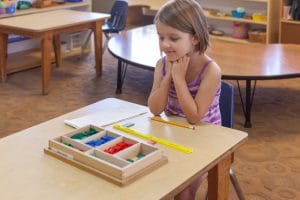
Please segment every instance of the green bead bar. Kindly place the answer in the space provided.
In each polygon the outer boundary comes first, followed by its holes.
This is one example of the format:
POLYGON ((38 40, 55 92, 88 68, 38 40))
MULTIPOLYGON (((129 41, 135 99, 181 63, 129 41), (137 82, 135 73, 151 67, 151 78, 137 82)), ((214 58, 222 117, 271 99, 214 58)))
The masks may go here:
POLYGON ((78 133, 70 137, 73 139, 76 139, 81 140, 85 138, 95 134, 99 132, 93 128, 90 128, 90 129, 84 132, 78 133))

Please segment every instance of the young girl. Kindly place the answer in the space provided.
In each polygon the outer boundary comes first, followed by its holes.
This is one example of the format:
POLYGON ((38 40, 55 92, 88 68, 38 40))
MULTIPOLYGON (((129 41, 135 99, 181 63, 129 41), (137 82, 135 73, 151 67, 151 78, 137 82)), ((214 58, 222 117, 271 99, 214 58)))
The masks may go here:
MULTIPOLYGON (((159 115, 164 111, 168 114, 186 117, 187 121, 192 124, 203 121, 215 124, 221 125, 221 117, 219 107, 219 101, 221 81, 221 71, 219 67, 210 57, 205 54, 209 41, 206 18, 200 5, 196 0, 171 0, 166 3, 158 12, 154 20, 159 37, 159 43, 161 51, 166 55, 157 62, 155 70, 152 90, 148 100, 148 105, 151 112, 155 115, 159 115)), ((176 199, 185 199, 187 200, 194 199, 196 191, 201 181, 199 180, 177 195, 176 199)))

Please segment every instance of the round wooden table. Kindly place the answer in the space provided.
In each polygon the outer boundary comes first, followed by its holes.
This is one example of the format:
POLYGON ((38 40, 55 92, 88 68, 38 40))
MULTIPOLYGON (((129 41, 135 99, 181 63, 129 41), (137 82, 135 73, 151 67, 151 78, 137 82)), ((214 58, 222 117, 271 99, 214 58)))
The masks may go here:
MULTIPOLYGON (((257 80, 283 79, 300 77, 300 45, 274 44, 260 44, 252 43, 246 44, 227 42, 219 40, 211 40, 211 44, 207 52, 220 66, 222 70, 222 79, 233 80, 237 80, 245 118, 245 122, 244 126, 250 128, 251 126, 251 108, 253 103, 256 84, 257 80), (239 84, 239 81, 246 81, 245 95, 243 99, 239 84), (252 88, 251 84, 253 80, 254 84, 252 88)), ((128 65, 138 67, 149 70, 154 70, 156 62, 161 56, 158 43, 158 37, 154 24, 130 30, 122 33, 111 38, 108 44, 108 49, 111 54, 118 59, 118 64, 117 93, 121 93, 123 81, 125 77, 126 71, 128 65)))

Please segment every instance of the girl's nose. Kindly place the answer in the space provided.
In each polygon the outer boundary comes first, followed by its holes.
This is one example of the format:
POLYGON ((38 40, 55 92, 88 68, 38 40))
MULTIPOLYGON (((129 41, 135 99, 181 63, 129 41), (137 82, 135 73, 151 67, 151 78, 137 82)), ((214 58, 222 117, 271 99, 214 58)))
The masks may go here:
POLYGON ((169 48, 170 46, 169 42, 165 41, 162 41, 161 44, 163 48, 169 48))

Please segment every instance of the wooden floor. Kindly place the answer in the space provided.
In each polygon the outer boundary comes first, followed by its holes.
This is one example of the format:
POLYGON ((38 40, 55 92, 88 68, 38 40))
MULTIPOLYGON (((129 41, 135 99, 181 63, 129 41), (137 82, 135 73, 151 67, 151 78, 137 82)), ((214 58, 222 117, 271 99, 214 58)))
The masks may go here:
MULTIPOLYGON (((249 140, 236 154, 234 168, 247 200, 265 200, 300 199, 300 79, 265 81, 258 81, 253 108, 253 129, 243 129, 244 119, 242 113, 241 104, 236 89, 235 102, 235 128, 245 131, 249 133, 249 140)), ((41 96, 41 69, 37 68, 9 75, 6 83, 0 83, 0 138, 11 134, 92 103, 104 98, 113 97, 123 99, 145 105, 151 88, 153 74, 149 71, 129 67, 124 84, 123 94, 115 95, 117 63, 106 51, 103 62, 104 68, 102 77, 96 79, 93 57, 90 55, 80 61, 75 57, 64 59, 62 67, 58 68, 53 67, 50 83, 50 93, 45 96, 41 96)), ((230 200, 237 199, 231 187, 230 200)))

